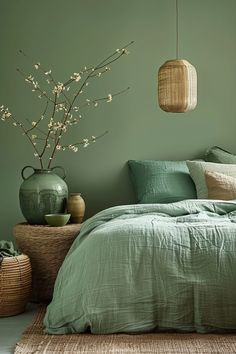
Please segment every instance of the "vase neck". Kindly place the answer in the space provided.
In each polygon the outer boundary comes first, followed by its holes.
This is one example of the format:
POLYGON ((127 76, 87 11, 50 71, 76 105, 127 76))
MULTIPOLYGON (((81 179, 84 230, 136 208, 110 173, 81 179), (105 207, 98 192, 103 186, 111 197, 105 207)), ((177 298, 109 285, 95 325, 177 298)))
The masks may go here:
POLYGON ((41 174, 46 174, 44 173, 48 174, 52 172, 52 169, 34 169, 34 173, 41 174))

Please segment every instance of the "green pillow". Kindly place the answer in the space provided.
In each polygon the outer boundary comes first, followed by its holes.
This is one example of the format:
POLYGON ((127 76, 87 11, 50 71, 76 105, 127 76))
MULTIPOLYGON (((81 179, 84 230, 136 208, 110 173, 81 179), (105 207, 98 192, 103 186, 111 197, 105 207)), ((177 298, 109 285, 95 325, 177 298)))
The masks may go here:
POLYGON ((226 164, 216 163, 201 161, 186 161, 190 174, 195 184, 197 192, 197 197, 200 199, 207 199, 208 197, 208 191, 205 179, 205 173, 210 172, 216 172, 224 174, 228 176, 235 177, 236 179, 236 164, 226 164))
POLYGON ((215 146, 206 151, 204 158, 205 161, 210 162, 228 164, 236 164, 236 155, 234 155, 227 151, 219 147, 215 146))
POLYGON ((133 184, 136 196, 137 203, 167 203, 179 201, 187 199, 194 199, 197 197, 195 187, 190 175, 185 161, 166 161, 144 160, 129 160, 128 163, 133 184))

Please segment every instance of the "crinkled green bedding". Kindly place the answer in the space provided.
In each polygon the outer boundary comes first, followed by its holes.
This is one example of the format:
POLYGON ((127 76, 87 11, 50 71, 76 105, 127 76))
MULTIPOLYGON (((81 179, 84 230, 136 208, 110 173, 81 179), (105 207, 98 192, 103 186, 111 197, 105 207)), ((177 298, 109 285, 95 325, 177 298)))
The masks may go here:
POLYGON ((89 329, 93 333, 142 332, 175 329, 173 330, 205 332, 228 330, 236 330, 236 202, 221 202, 194 200, 188 200, 170 204, 127 205, 110 208, 99 213, 85 222, 80 233, 74 242, 59 272, 55 286, 53 299, 47 310, 44 322, 46 333, 57 334, 83 332, 89 329))

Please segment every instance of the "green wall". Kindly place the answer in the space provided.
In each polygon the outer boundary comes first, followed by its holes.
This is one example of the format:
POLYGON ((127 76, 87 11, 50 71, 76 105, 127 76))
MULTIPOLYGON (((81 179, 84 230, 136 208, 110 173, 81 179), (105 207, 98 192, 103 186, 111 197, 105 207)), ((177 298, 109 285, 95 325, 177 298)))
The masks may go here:
MULTIPOLYGON (((92 94, 102 96, 130 86, 130 90, 109 103, 85 111, 83 120, 73 133, 73 138, 97 135, 109 129, 109 133, 92 146, 77 153, 64 152, 57 156, 55 164, 64 166, 67 172, 67 181, 71 192, 82 192, 87 205, 87 217, 106 207, 135 202, 128 174, 126 163, 128 159, 185 159, 199 156, 207 148, 213 145, 219 145, 236 153, 235 139, 236 123, 235 88, 236 76, 235 64, 236 50, 236 24, 235 20, 236 0, 179 0, 180 42, 180 56, 187 59, 196 66, 198 74, 198 105, 195 111, 184 114, 169 114, 161 111, 157 104, 156 93, 156 77, 158 68, 164 61, 175 57, 175 0, 83 0, 40 0, 0 0, 0 41, 1 45, 0 64, 0 104, 5 103, 18 118, 34 120, 44 107, 30 90, 16 71, 17 66, 31 73, 30 66, 24 58, 17 53, 19 47, 52 70, 59 82, 65 80, 71 73, 79 71, 82 66, 95 64, 110 52, 132 40, 136 41, 130 49, 131 54, 116 62, 109 74, 95 83, 92 94)), ((0 238, 10 238, 13 225, 23 220, 19 207, 18 192, 21 181, 21 168, 27 165, 37 166, 30 147, 19 131, 5 122, 0 122, 0 163, 1 169, 0 238)))

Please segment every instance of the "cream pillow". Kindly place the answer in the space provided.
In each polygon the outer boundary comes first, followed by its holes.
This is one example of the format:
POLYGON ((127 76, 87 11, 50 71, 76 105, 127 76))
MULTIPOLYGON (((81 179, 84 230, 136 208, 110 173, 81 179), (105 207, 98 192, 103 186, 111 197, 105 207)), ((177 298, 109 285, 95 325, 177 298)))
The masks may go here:
POLYGON ((186 161, 190 174, 190 175, 193 180, 195 184, 197 193, 197 197, 200 199, 207 199, 208 197, 208 192, 206 183, 205 178, 205 173, 208 172, 217 172, 229 176, 236 178, 236 164, 227 164, 215 163, 200 161, 186 161))
POLYGON ((220 173, 216 172, 206 172, 205 175, 205 179, 208 191, 208 198, 210 199, 227 200, 231 200, 236 199, 236 178, 220 173))

